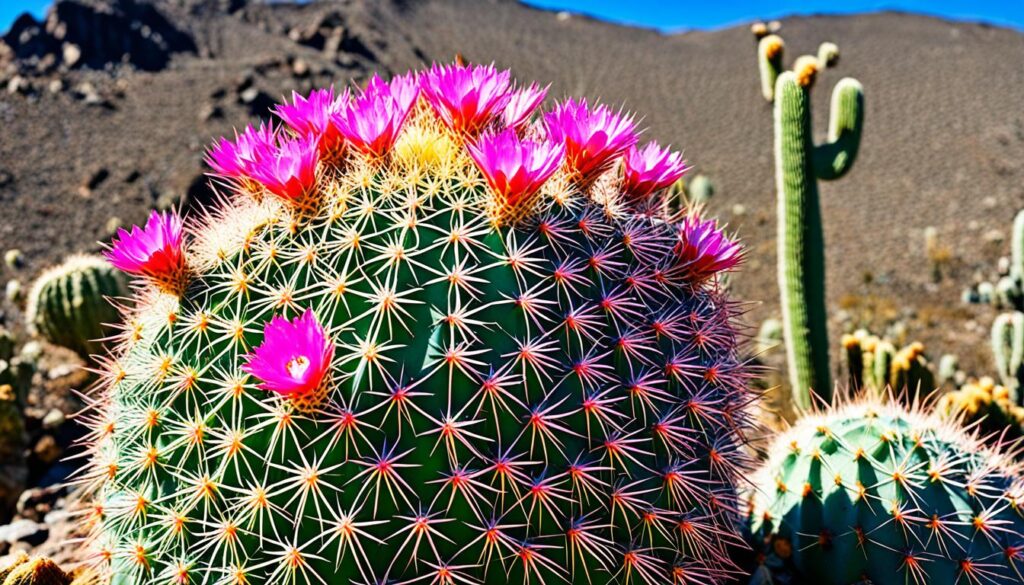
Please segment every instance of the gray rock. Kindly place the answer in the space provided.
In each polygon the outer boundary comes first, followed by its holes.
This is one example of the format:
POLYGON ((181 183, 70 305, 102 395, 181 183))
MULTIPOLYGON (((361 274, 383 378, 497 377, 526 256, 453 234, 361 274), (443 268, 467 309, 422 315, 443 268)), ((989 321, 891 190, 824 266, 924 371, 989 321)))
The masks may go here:
POLYGON ((37 522, 26 519, 18 519, 5 526, 0 526, 0 542, 5 542, 11 544, 18 542, 23 542, 33 546, 36 546, 45 542, 49 532, 47 527, 37 522))

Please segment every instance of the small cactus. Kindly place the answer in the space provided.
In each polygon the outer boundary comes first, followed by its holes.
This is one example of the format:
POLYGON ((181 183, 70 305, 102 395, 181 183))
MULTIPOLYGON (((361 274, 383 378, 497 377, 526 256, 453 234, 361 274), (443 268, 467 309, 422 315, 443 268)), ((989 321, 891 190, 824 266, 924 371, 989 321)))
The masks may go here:
POLYGON ((842 341, 846 358, 847 379, 851 389, 856 390, 866 389, 876 396, 888 389, 901 393, 907 393, 911 399, 923 393, 928 394, 935 389, 935 379, 921 343, 914 342, 900 349, 888 340, 877 337, 862 329, 843 336, 842 341))
POLYGON ((1024 379, 1024 313, 1018 312, 999 314, 992 325, 991 343, 997 372, 1004 386, 1009 388, 1014 402, 1021 403, 1022 383, 1024 379))
POLYGON ((69 348, 85 358, 102 353, 102 340, 114 332, 110 325, 119 319, 119 312, 109 299, 125 296, 127 292, 121 275, 100 256, 78 255, 69 258, 62 264, 46 271, 35 281, 30 292, 26 317, 29 329, 37 333, 53 344, 69 348))
POLYGON ((806 416, 772 442, 767 463, 755 473, 748 511, 752 541, 771 566, 783 566, 799 576, 798 582, 820 585, 846 585, 865 582, 881 585, 980 583, 1019 584, 1024 566, 1024 487, 1013 462, 1004 454, 938 417, 894 404, 866 400, 806 416))
POLYGON ((960 368, 958 355, 950 354, 943 354, 940 358, 937 369, 937 380, 940 386, 952 385, 956 386, 962 384, 966 374, 960 368))
MULTIPOLYGON (((796 406, 804 408, 810 407, 812 391, 828 403, 832 395, 825 295, 825 269, 824 242, 817 181, 838 179, 847 173, 855 161, 859 147, 864 117, 863 91, 859 82, 851 78, 840 79, 832 94, 828 142, 816 146, 813 141, 810 92, 821 66, 817 57, 805 56, 796 60, 792 71, 779 73, 780 63, 768 58, 781 51, 781 39, 773 40, 768 36, 759 43, 759 59, 764 97, 774 103, 775 158, 778 205, 778 272, 790 383, 796 406), (770 82, 773 75, 778 75, 771 87, 770 82)), ((839 52, 833 45, 827 52, 839 52)))
POLYGON ((769 318, 764 321, 759 328, 756 339, 756 353, 760 355, 770 351, 779 345, 782 341, 782 324, 780 320, 773 318, 769 318))
POLYGON ((994 442, 1005 441, 1013 441, 1024 436, 1024 408, 1014 403, 1009 389, 1001 385, 997 385, 991 377, 984 377, 977 381, 964 384, 960 389, 948 392, 942 396, 936 405, 935 411, 941 418, 957 422, 968 428, 976 429, 981 436, 994 442))
POLYGON ((968 303, 975 304, 990 304, 999 309, 1006 309, 1016 311, 1024 311, 1024 210, 1020 210, 1014 218, 1011 237, 1011 250, 1008 273, 994 283, 986 281, 980 283, 964 291, 963 300, 968 303))
POLYGON ((72 578, 50 559, 37 557, 37 558, 26 559, 14 566, 0 584, 5 585, 71 585, 72 578))
POLYGON ((830 42, 822 42, 819 46, 817 57, 818 66, 822 69, 831 68, 838 64, 840 55, 838 46, 834 43, 830 42))

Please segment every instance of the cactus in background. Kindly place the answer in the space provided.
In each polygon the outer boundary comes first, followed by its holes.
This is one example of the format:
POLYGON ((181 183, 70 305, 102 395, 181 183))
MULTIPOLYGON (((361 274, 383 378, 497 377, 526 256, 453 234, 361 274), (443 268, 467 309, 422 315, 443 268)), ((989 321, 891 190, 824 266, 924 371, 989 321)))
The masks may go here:
POLYGON ((772 34, 759 39, 758 46, 758 60, 760 75, 762 95, 769 103, 774 101, 776 81, 779 75, 783 70, 784 42, 780 36, 772 34))
POLYGON ((1021 389, 1024 378, 1024 313, 1018 312, 1000 314, 995 320, 992 327, 991 342, 997 372, 1003 384, 1010 390, 1013 401, 1017 403, 1021 402, 1021 389))
POLYGON ((1011 461, 997 450, 986 448, 977 438, 932 415, 906 410, 900 405, 866 401, 803 417, 792 429, 773 440, 767 463, 755 474, 748 516, 754 543, 774 563, 794 569, 803 582, 824 585, 870 582, 879 585, 982 583, 997 584, 1019 583, 1024 565, 1024 485, 1011 461))
POLYGON ((832 394, 829 359, 825 289, 824 242, 817 181, 841 178, 852 167, 858 151, 864 116, 863 93, 860 83, 850 78, 842 79, 833 90, 827 143, 815 146, 811 127, 810 92, 819 69, 816 57, 799 59, 793 71, 781 73, 776 81, 774 95, 775 151, 778 206, 778 269, 790 383, 796 405, 805 408, 811 405, 811 391, 828 402, 832 394))
POLYGON ((597 581, 630 583, 725 582, 733 567, 725 552, 737 535, 736 482, 746 465, 741 436, 753 398, 732 322, 737 307, 719 290, 718 275, 738 264, 741 249, 713 222, 688 214, 674 222, 659 217, 662 193, 686 170, 680 156, 659 147, 637 149, 632 119, 606 107, 569 99, 530 126, 531 114, 544 95, 535 85, 515 90, 508 72, 480 66, 434 66, 428 73, 371 81, 352 95, 319 90, 279 109, 289 127, 245 130, 235 141, 220 140, 209 155, 217 180, 233 190, 225 205, 186 230, 173 215, 155 215, 145 230, 121 235, 107 255, 140 279, 138 297, 101 379, 90 444, 92 461, 79 483, 97 511, 92 556, 116 583, 443 583, 597 581))
POLYGON ((68 258, 60 265, 44 272, 35 282, 30 290, 26 319, 29 329, 37 333, 53 344, 69 348, 85 358, 102 353, 102 340, 114 332, 110 325, 119 319, 118 311, 109 299, 125 296, 127 292, 122 277, 100 256, 76 255, 68 258))
POLYGON ((769 318, 764 321, 759 328, 756 340, 756 353, 759 355, 767 353, 779 345, 782 341, 782 324, 780 320, 773 318, 769 318))
POLYGON ((72 584, 72 578, 51 560, 47 558, 38 557, 19 559, 10 569, 5 578, 1 581, 2 585, 68 585, 72 584))
POLYGON ((908 392, 911 398, 918 396, 923 391, 928 394, 935 389, 935 379, 921 343, 914 342, 898 350, 891 342, 873 335, 862 329, 843 336, 842 341, 845 355, 847 378, 850 388, 856 390, 867 389, 877 396, 889 388, 899 392, 908 392))
POLYGON ((838 64, 839 58, 839 48, 835 43, 829 42, 822 42, 819 46, 816 58, 820 69, 830 68, 838 64))
POLYGON ((1011 238, 1011 252, 1008 273, 994 283, 986 281, 980 283, 964 291, 963 298, 965 302, 973 304, 990 304, 999 309, 1007 309, 1015 311, 1024 311, 1024 209, 1016 214, 1013 224, 1011 238))
POLYGON ((689 204, 696 205, 702 205, 707 203, 715 195, 715 186, 711 179, 702 174, 697 174, 686 183, 686 193, 689 204))
POLYGON ((968 428, 977 429, 982 438, 995 442, 1013 441, 1024 436, 1024 408, 1014 403, 1009 389, 1001 385, 997 385, 991 377, 984 377, 977 381, 964 384, 960 389, 948 392, 942 396, 936 405, 936 412, 942 419, 954 421, 968 428))
POLYGON ((962 384, 965 378, 965 374, 960 368, 958 356, 951 354, 943 354, 939 360, 937 370, 937 380, 940 386, 952 385, 955 386, 962 384))

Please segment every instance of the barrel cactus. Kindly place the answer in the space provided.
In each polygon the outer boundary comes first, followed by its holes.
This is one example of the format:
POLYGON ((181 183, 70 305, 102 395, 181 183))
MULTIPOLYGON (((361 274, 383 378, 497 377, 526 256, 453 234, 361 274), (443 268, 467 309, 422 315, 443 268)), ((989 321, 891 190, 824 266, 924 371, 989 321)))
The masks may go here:
POLYGON ((67 574, 56 564, 52 560, 42 557, 29 558, 25 556, 17 558, 10 568, 0 573, 2 577, 0 584, 5 585, 72 585, 72 577, 67 574))
POLYGON ((734 486, 746 463, 741 447, 752 398, 732 321, 738 307, 725 297, 716 276, 738 264, 741 248, 713 222, 689 213, 667 222, 661 215, 660 195, 687 170, 680 156, 656 145, 638 148, 634 121, 609 107, 571 98, 538 116, 545 89, 514 84, 507 70, 457 64, 370 82, 354 92, 316 91, 277 108, 284 126, 265 124, 216 143, 209 156, 215 180, 232 192, 223 205, 186 227, 172 214, 154 214, 145 228, 116 239, 107 256, 138 279, 139 292, 100 380, 90 442, 92 461, 80 482, 94 510, 93 559, 117 583, 435 583, 528 582, 717 583, 733 570, 726 552, 740 530, 734 486))
POLYGON ((901 405, 864 401, 809 415, 773 441, 767 463, 755 473, 749 512, 754 543, 763 549, 767 566, 797 574, 799 582, 844 585, 865 582, 881 585, 979 583, 1000 584, 1019 583, 1024 566, 1024 488, 1016 467, 1000 451, 988 449, 976 438, 928 413, 907 410, 901 405))
POLYGON ((119 320, 119 312, 110 299, 126 296, 127 291, 120 273, 109 265, 103 257, 92 255, 74 255, 65 260, 62 264, 45 271, 35 282, 30 291, 26 318, 29 328, 56 345, 66 347, 87 358, 102 352, 102 340, 114 332, 110 325, 119 320))

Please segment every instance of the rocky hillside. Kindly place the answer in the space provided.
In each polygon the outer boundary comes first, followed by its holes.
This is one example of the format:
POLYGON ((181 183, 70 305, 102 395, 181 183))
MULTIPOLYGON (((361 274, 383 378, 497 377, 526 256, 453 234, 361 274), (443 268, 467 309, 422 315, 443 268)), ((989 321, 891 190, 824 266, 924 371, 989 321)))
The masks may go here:
MULTIPOLYGON (((298 5, 237 0, 63 0, 41 21, 20 17, 0 43, 0 206, 0 249, 22 248, 29 267, 5 277, 24 279, 70 252, 93 248, 119 225, 140 221, 149 207, 204 204, 214 198, 202 176, 203 149, 209 140, 266 113, 274 98, 320 85, 357 82, 373 70, 392 72, 462 53, 467 59, 510 67, 522 78, 553 82, 551 95, 582 94, 640 112, 649 137, 677 145, 718 188, 710 210, 732 225, 750 245, 748 268, 733 281, 740 296, 752 300, 752 323, 775 312, 774 201, 770 107, 760 98, 752 38, 746 27, 671 35, 533 9, 510 0, 352 0, 298 5)), ((812 51, 821 40, 833 40, 841 47, 842 63, 821 78, 815 98, 818 132, 824 132, 829 87, 844 74, 860 78, 867 90, 867 129, 859 161, 848 178, 822 187, 829 266, 829 294, 837 326, 902 324, 934 352, 960 352, 968 366, 987 368, 983 342, 991 316, 986 310, 960 306, 959 291, 974 279, 988 276, 1003 253, 1013 212, 1024 205, 1024 117, 1019 93, 1024 84, 1024 36, 1011 30, 895 13, 794 19, 782 21, 790 57, 812 51), (948 257, 935 281, 922 231, 934 225, 948 257)))

